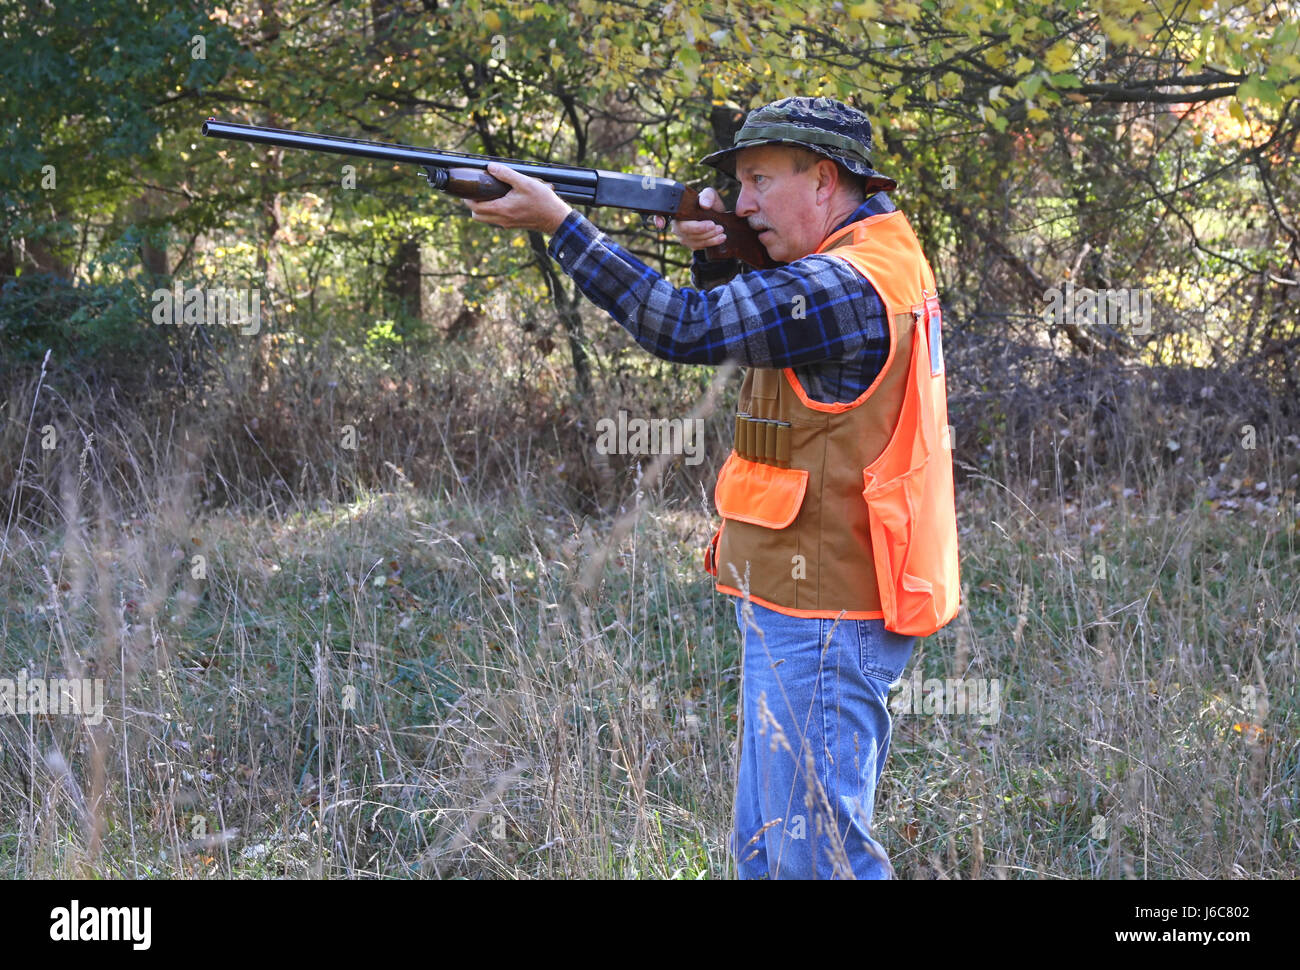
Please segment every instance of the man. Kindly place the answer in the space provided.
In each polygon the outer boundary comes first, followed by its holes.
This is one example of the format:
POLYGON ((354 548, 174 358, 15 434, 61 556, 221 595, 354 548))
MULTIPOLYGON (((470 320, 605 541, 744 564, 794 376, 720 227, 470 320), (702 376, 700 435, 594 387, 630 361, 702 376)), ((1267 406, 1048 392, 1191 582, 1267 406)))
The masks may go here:
MULTIPOLYGON (((956 615, 959 597, 956 528, 938 304, 934 276, 907 221, 885 194, 897 185, 871 167, 871 126, 863 113, 828 98, 787 98, 749 114, 733 146, 703 160, 740 181, 736 212, 755 228, 777 268, 739 273, 736 261, 710 262, 700 251, 723 241, 722 230, 711 222, 683 222, 674 231, 693 251, 694 289, 678 289, 605 237, 543 184, 496 165, 488 171, 513 187, 496 202, 468 203, 476 220, 554 233, 549 252, 595 304, 608 312, 648 351, 667 360, 716 365, 730 358, 750 367, 740 391, 735 443, 714 490, 722 522, 704 557, 719 590, 735 596, 743 647, 742 722, 733 843, 740 878, 888 878, 893 871, 871 828, 874 799, 890 741, 889 688, 905 669, 917 637, 933 633, 956 615)), ((718 194, 706 188, 701 203, 720 212, 718 194)))

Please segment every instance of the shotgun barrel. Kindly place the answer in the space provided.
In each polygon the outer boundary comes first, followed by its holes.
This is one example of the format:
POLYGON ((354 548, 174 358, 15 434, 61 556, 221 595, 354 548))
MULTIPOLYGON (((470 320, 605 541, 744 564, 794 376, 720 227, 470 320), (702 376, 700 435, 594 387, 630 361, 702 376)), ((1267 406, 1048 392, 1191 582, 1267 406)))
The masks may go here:
POLYGON ((760 269, 783 265, 771 259, 748 223, 733 213, 721 213, 699 207, 698 194, 681 183, 668 179, 553 163, 543 163, 450 151, 437 151, 413 146, 220 121, 210 117, 202 126, 202 135, 246 142, 417 165, 433 188, 464 198, 491 200, 509 193, 510 186, 486 173, 487 164, 494 161, 549 184, 560 198, 573 204, 615 207, 670 218, 713 221, 725 228, 726 243, 705 250, 708 259, 739 258, 760 269))
POLYGON ((560 164, 526 162, 520 160, 448 151, 436 151, 406 145, 226 122, 210 119, 201 126, 203 135, 260 144, 411 164, 438 169, 463 168, 485 171, 488 162, 496 161, 524 174, 551 184, 566 201, 593 204, 598 178, 597 170, 560 164))

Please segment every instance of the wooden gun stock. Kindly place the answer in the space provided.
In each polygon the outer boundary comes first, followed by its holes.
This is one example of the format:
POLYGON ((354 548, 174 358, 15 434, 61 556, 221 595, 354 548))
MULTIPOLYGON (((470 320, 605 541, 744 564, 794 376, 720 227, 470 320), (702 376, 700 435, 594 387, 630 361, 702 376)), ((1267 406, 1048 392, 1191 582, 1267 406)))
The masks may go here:
POLYGON ((771 257, 748 222, 731 212, 720 212, 700 207, 698 193, 686 187, 673 218, 685 221, 711 221, 721 226, 726 234, 726 240, 722 245, 705 249, 705 255, 711 260, 738 258, 756 269, 774 268, 784 264, 771 257))

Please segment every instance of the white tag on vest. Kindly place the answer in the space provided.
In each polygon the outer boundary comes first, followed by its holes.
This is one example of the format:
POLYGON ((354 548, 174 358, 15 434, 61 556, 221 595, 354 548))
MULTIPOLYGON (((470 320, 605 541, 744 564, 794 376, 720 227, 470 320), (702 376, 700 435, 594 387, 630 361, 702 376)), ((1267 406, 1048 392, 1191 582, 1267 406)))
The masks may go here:
POLYGON ((927 340, 929 348, 931 377, 940 376, 944 371, 942 352, 941 321, 941 313, 939 301, 936 295, 925 299, 926 316, 928 325, 927 330, 927 340))

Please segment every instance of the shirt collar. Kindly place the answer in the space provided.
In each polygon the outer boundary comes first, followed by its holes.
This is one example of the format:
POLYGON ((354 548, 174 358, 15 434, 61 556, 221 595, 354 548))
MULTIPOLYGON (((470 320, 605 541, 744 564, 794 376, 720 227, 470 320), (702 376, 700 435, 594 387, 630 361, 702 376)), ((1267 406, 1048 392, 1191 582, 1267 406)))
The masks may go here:
POLYGON ((895 211, 895 207, 885 191, 879 191, 860 204, 849 217, 836 228, 836 232, 855 222, 860 221, 874 215, 895 211))

